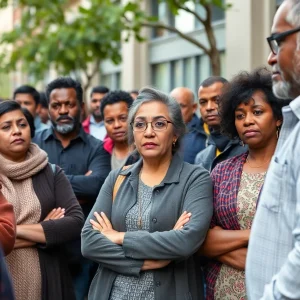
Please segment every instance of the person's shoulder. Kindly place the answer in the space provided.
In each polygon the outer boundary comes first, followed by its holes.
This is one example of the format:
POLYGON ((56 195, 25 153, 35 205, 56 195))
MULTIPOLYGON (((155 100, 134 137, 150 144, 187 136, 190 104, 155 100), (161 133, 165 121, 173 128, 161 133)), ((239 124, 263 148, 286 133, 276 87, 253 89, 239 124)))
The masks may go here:
POLYGON ((185 178, 189 176, 194 177, 199 177, 199 178, 203 176, 209 176, 209 173, 207 169, 206 169, 201 165, 192 164, 185 162, 183 162, 182 172, 181 173, 181 177, 183 177, 185 178))
POLYGON ((224 171, 228 170, 232 170, 239 167, 240 165, 245 159, 247 155, 247 153, 243 153, 229 158, 217 164, 214 168, 212 172, 213 173, 224 173, 224 171))
POLYGON ((99 148, 103 148, 103 143, 102 141, 87 133, 83 131, 82 132, 81 134, 84 135, 86 142, 92 147, 99 148))
POLYGON ((50 135, 51 135, 52 132, 50 127, 47 127, 47 128, 40 130, 36 131, 34 135, 34 138, 31 140, 35 143, 39 142, 45 139, 50 135))

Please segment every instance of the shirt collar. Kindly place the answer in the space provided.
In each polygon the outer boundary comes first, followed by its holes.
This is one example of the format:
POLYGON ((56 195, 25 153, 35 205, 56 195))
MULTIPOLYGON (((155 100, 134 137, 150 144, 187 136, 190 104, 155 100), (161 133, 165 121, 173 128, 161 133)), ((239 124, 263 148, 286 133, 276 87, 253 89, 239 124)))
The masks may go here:
POLYGON ((291 101, 289 106, 283 108, 283 112, 288 112, 289 108, 293 111, 297 118, 300 120, 300 96, 299 96, 296 98, 292 101, 291 101))
POLYGON ((97 123, 93 115, 91 113, 90 118, 90 123, 93 124, 100 126, 104 125, 104 121, 98 122, 97 123))
MULTIPOLYGON (((44 141, 51 139, 49 138, 56 139, 57 139, 52 125, 49 129, 45 130, 45 134, 43 138, 44 141)), ((72 140, 75 140, 79 138, 85 143, 87 143, 87 135, 84 131, 81 125, 80 126, 79 132, 78 135, 72 140)))

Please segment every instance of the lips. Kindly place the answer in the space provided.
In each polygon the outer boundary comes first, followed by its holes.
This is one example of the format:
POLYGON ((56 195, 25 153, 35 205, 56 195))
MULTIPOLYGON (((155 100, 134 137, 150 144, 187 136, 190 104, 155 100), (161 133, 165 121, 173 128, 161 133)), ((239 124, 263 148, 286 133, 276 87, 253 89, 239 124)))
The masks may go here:
POLYGON ((118 132, 114 132, 113 135, 117 137, 121 137, 125 136, 126 132, 125 131, 122 131, 118 132))
POLYGON ((243 132, 243 135, 248 138, 255 137, 259 132, 256 130, 247 130, 243 132))
POLYGON ((12 144, 20 144, 24 143, 24 140, 19 138, 20 139, 16 139, 12 141, 12 144))
POLYGON ((142 146, 147 149, 154 149, 157 145, 157 144, 150 142, 146 143, 145 142, 142 146))

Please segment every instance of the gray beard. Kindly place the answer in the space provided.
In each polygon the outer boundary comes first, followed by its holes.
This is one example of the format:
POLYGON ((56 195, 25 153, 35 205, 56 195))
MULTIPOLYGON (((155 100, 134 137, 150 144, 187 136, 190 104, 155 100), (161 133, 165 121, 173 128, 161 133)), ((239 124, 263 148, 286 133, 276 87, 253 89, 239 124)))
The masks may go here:
POLYGON ((75 123, 71 123, 73 124, 56 125, 55 127, 56 131, 62 134, 67 134, 73 131, 75 127, 75 123))
POLYGON ((283 100, 287 100, 291 98, 289 94, 291 89, 291 84, 287 82, 281 81, 279 82, 273 82, 273 92, 275 95, 277 97, 283 100))
MULTIPOLYGON (((293 63, 294 67, 292 71, 292 82, 288 82, 283 80, 279 82, 273 82, 273 92, 275 96, 281 99, 289 101, 294 98, 300 95, 300 92, 298 95, 293 95, 293 93, 295 94, 295 91, 299 90, 300 84, 300 80, 299 76, 300 72, 300 56, 299 52, 296 51, 293 58, 293 63)), ((279 71, 281 71, 280 69, 279 67, 279 71)))

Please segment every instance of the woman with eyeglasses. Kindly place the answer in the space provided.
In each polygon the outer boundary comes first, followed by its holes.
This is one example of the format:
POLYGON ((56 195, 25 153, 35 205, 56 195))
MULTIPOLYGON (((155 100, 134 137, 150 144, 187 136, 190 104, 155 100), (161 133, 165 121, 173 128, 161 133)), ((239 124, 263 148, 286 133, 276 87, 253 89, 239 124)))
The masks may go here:
POLYGON ((128 130, 129 144, 134 144, 141 157, 139 161, 127 168, 112 171, 106 180, 82 231, 82 251, 84 256, 98 263, 99 267, 90 289, 89 299, 108 299, 112 300, 123 299, 142 300, 189 299, 204 299, 201 271, 196 268, 193 254, 201 245, 206 235, 212 214, 212 187, 208 172, 200 167, 185 163, 177 153, 181 139, 185 132, 185 127, 179 106, 175 100, 167 95, 151 88, 143 88, 130 108, 128 120, 129 126, 128 130))
POLYGON ((220 99, 219 110, 221 121, 221 126, 224 132, 232 138, 239 138, 243 144, 247 144, 249 151, 229 159, 217 165, 211 174, 213 182, 213 200, 214 212, 210 229, 199 253, 212 259, 206 269, 206 300, 238 300, 247 299, 245 284, 245 266, 247 250, 251 227, 258 203, 259 194, 262 187, 269 164, 275 150, 282 121, 281 109, 284 103, 276 98, 272 91, 272 81, 270 73, 265 69, 260 69, 250 73, 244 72, 234 77, 226 87, 220 99))

